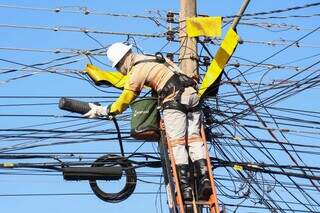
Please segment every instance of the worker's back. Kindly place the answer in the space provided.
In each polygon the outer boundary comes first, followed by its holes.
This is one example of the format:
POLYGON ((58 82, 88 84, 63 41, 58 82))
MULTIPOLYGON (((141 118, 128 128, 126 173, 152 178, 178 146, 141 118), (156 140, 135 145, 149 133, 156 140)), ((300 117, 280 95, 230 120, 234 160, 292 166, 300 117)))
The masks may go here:
POLYGON ((168 80, 174 75, 174 69, 178 68, 174 63, 167 61, 167 63, 160 63, 155 60, 155 57, 142 55, 134 55, 134 61, 133 65, 128 74, 129 78, 129 88, 135 91, 140 91, 144 85, 150 87, 154 90, 158 92, 162 89, 168 80))

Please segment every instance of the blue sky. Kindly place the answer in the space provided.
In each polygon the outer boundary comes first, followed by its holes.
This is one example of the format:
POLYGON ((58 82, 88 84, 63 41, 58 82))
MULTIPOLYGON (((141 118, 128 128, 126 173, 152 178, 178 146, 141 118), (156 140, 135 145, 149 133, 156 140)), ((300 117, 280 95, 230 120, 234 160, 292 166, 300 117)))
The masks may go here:
MULTIPOLYGON (((117 41, 125 41, 128 37, 99 33, 88 33, 93 39, 81 32, 52 31, 55 27, 59 29, 86 29, 98 31, 149 34, 163 34, 167 29, 157 25, 149 19, 78 13, 67 13, 68 10, 79 11, 85 8, 94 13, 99 12, 158 17, 164 18, 167 11, 179 12, 179 1, 165 0, 160 1, 148 0, 132 1, 128 0, 64 1, 22 1, 0 1, 0 58, 11 62, 0 61, 0 125, 0 129, 19 129, 33 128, 73 130, 81 128, 88 130, 115 129, 111 122, 91 122, 83 119, 59 118, 59 116, 72 115, 57 108, 58 97, 80 96, 83 101, 98 101, 108 105, 120 92, 110 88, 104 88, 105 92, 99 91, 86 81, 38 69, 23 69, 24 65, 31 65, 61 59, 49 65, 65 62, 73 62, 59 66, 58 72, 73 70, 80 71, 90 62, 86 56, 80 55, 67 60, 61 58, 77 50, 89 50, 101 48, 100 44, 107 46, 117 41), (61 12, 57 13, 43 10, 45 8, 61 8, 61 12), (1 73, 6 69, 17 69, 19 71, 5 74, 1 73), (47 28, 50 30, 21 28, 22 26, 47 28), (21 115, 53 115, 57 117, 25 116, 21 115), (8 5, 19 7, 28 7, 29 9, 7 8, 8 5), (67 53, 52 53, 57 49, 67 53), (65 122, 55 124, 51 122, 65 122), (31 76, 23 76, 31 73, 31 76)), ((157 182, 152 185, 138 181, 136 193, 127 200, 118 204, 105 203, 92 195, 66 195, 70 193, 92 193, 87 182, 65 182, 61 175, 32 175, 27 171, 28 175, 0 174, 0 188, 1 212, 42 212, 53 213, 70 211, 75 212, 123 212, 127 211, 140 212, 161 212, 161 203, 163 212, 167 212, 166 199, 164 193, 160 202, 158 194, 160 177, 142 177, 143 180, 157 182), (65 194, 59 195, 36 196, 36 194, 65 194), (8 196, 15 195, 35 194, 32 196, 8 196), (151 194, 138 194, 142 192, 154 192, 151 194)), ((244 61, 238 58, 231 58, 230 63, 240 63, 241 72, 249 69, 244 65, 259 62, 285 47, 277 44, 289 44, 319 26, 319 16, 310 18, 262 19, 244 21, 242 22, 265 24, 272 23, 278 26, 268 29, 241 24, 238 28, 238 33, 245 42, 238 47, 234 55, 251 61, 244 61), (279 27, 289 25, 300 26, 299 30, 294 28, 283 30, 279 27)), ((18 151, 22 153, 97 152, 119 152, 117 141, 101 143, 96 142, 32 148, 18 151)), ((319 30, 298 43, 300 47, 294 46, 265 62, 278 65, 283 64, 319 53, 319 30)), ((227 16, 236 14, 242 1, 197 0, 198 13, 211 16, 227 16)), ((314 111, 319 111, 318 87, 295 95, 274 105, 278 107, 284 107, 314 111)), ((262 67, 257 67, 245 75, 247 81, 268 83, 285 79, 293 75, 294 70, 278 69, 265 72, 262 67)), ((276 0, 264 1, 252 0, 246 13, 261 12, 308 4, 316 1, 302 1, 276 0)), ((146 38, 137 36, 134 41, 143 52, 151 54, 158 51, 163 47, 163 51, 176 52, 179 44, 167 42, 165 38, 146 38)), ((313 134, 295 132, 286 135, 289 141, 300 143, 319 143, 317 128, 313 134)), ((319 7, 310 8, 266 16, 310 15, 318 13, 319 7)), ((292 63, 286 66, 298 66, 302 69, 319 60, 319 55, 308 59, 292 63)), ((94 64, 106 70, 111 69, 105 56, 97 56, 91 59, 94 64)), ((301 157, 306 165, 320 166, 317 155, 310 155, 303 153, 301 157)), ((270 151, 283 164, 292 164, 291 159, 280 151, 270 151)), ((0 149, 5 149, 21 142, 1 137, 0 149)), ((28 144, 39 144, 63 141, 58 139, 41 140, 33 139, 24 142, 28 144)), ((155 143, 146 143, 138 150, 152 152, 157 149, 155 143)), ((128 152, 136 150, 141 144, 127 142, 124 147, 128 152)), ((254 149, 250 150, 260 161, 269 162, 266 158, 254 149)), ((222 86, 220 92, 222 97, 234 89, 229 86, 222 86)), ((128 112, 121 119, 121 127, 128 128, 128 112)), ((271 138, 265 131, 256 129, 255 136, 271 138)), ((160 174, 159 170, 140 169, 141 174, 145 173, 160 174)), ((240 208, 237 212, 260 212, 260 210, 240 208)), ((236 76, 236 70, 232 70, 230 65, 226 70, 232 77, 236 76)), ((218 47, 217 42, 208 47, 213 54, 218 47)), ((242 200, 223 198, 225 202, 238 203, 242 200)), ((43 162, 47 160, 17 160, 17 162, 43 162)), ((223 176, 227 174, 223 169, 217 169, 217 175, 223 176)), ((222 157, 217 152, 211 151, 212 156, 222 157)), ((111 189, 116 190, 117 185, 108 183, 111 189)), ((265 98, 275 91, 271 91, 260 97, 265 98)), ((303 115, 296 115, 296 118, 309 119, 303 115)), ((229 99, 241 101, 238 95, 229 99)), ((300 192, 296 192, 298 198, 304 199, 300 192)), ((302 184, 311 184, 303 180, 297 179, 302 184)), ((244 150, 240 150, 239 155, 247 155, 244 150)), ((224 34, 230 25, 228 25, 222 29, 224 34)), ((302 130, 297 127, 289 127, 297 131, 302 130)), ((240 77, 234 79, 243 81, 244 77, 240 77)), ((298 81, 303 78, 299 76, 294 79, 298 81)), ((288 128, 285 124, 279 128, 288 128)), ((224 131, 220 126, 217 131, 224 131)), ((271 197, 278 198, 271 192, 271 197)), ((270 148, 280 147, 270 145, 270 148)), ((285 196, 286 192, 279 190, 285 196)), ((293 199, 288 197, 288 202, 293 199)), ((225 186, 231 186, 230 182, 225 186)), ((312 196, 318 197, 311 192, 312 196)), ((244 93, 245 88, 241 88, 244 93)))

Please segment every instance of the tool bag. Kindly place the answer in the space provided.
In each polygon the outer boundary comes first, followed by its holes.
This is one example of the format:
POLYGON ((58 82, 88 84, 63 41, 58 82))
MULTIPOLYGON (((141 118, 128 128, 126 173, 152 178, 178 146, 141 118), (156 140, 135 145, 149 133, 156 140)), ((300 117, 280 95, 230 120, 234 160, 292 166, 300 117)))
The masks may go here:
POLYGON ((158 140, 160 137, 160 113, 158 109, 157 110, 158 101, 156 98, 148 97, 149 98, 144 98, 134 101, 130 106, 132 110, 131 127, 131 136, 136 139, 141 140, 158 140))

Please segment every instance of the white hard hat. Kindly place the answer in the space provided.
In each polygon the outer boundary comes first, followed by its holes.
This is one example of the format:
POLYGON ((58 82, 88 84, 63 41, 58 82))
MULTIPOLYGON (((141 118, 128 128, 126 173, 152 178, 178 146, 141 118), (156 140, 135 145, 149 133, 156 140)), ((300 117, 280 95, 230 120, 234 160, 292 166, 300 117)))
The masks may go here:
POLYGON ((112 65, 112 67, 115 67, 125 55, 132 47, 132 45, 127 45, 120 42, 118 42, 113 44, 108 48, 107 52, 107 56, 110 61, 111 61, 112 65))

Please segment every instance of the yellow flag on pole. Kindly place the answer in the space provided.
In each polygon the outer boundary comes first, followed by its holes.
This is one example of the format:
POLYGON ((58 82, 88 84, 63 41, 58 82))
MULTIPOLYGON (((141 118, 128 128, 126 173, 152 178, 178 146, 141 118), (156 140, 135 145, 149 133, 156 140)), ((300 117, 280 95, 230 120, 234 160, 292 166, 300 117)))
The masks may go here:
POLYGON ((229 29, 216 54, 214 59, 212 60, 210 65, 206 73, 199 90, 199 95, 202 96, 215 82, 222 72, 225 66, 228 62, 239 42, 239 37, 237 33, 232 29, 229 29))
POLYGON ((188 37, 206 36, 209 37, 220 37, 221 35, 222 21, 221 17, 193 17, 191 18, 187 18, 186 21, 186 29, 188 37))

